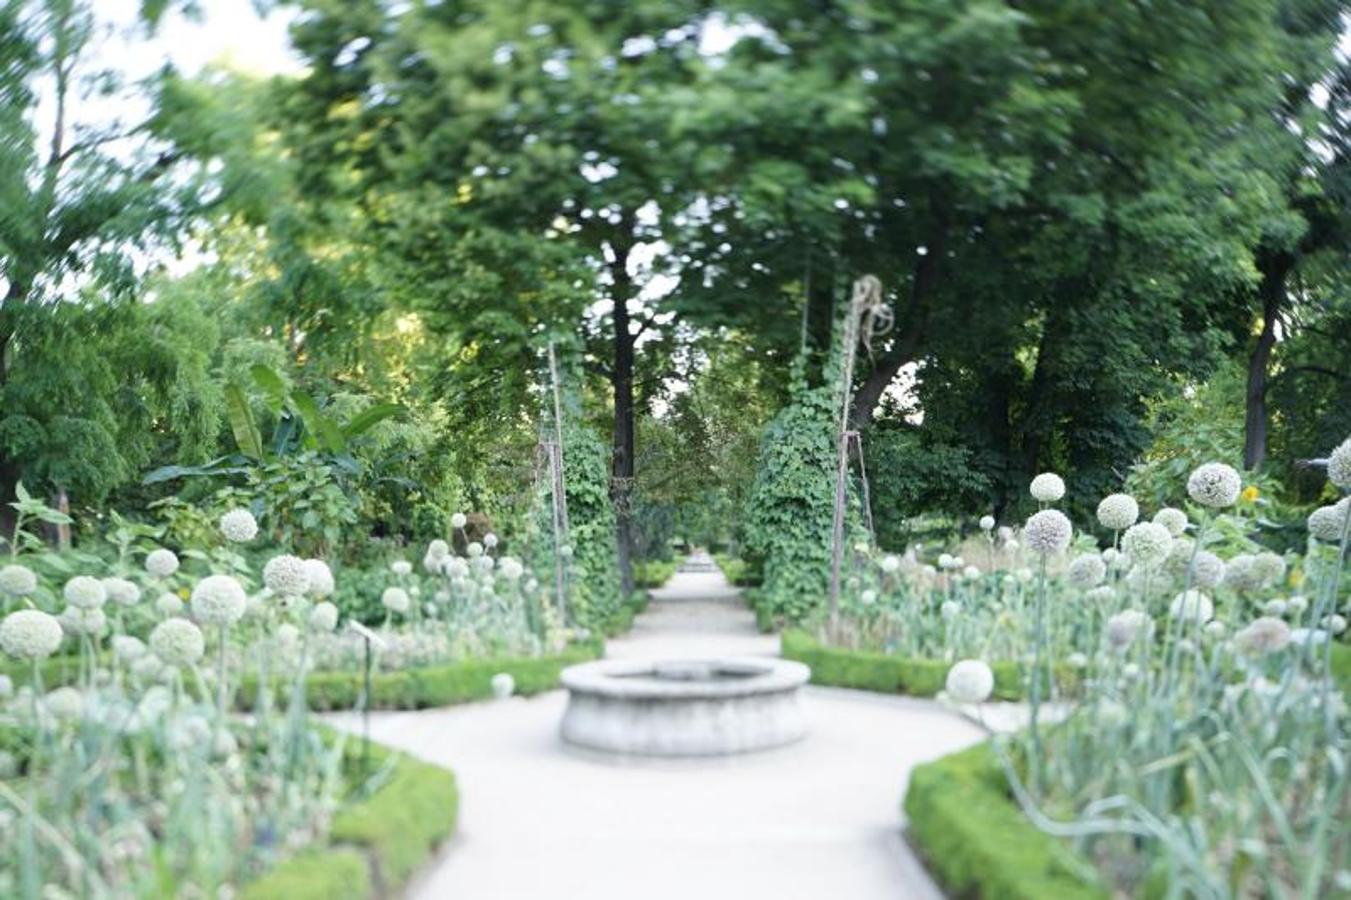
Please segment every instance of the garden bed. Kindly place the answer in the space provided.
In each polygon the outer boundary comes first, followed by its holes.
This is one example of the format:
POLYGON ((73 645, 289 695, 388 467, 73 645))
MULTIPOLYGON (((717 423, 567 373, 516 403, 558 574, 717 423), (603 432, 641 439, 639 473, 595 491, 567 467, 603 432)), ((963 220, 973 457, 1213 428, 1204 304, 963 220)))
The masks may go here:
POLYGON ((918 767, 912 772, 904 803, 910 838, 931 872, 950 895, 975 900, 1106 900, 1110 894, 1100 882, 1088 875, 1088 863, 1080 863, 1061 841, 1041 831, 1027 818, 1008 792, 1006 776, 987 742, 918 767))
MULTIPOLYGON (((505 673, 513 677, 516 694, 529 696, 557 688, 561 671, 569 665, 598 658, 603 654, 603 642, 593 641, 574 645, 553 656, 462 660, 441 665, 371 673, 370 709, 422 709, 491 698, 494 694, 492 680, 495 675, 505 673)), ((353 709, 363 689, 363 674, 359 671, 318 671, 310 674, 305 685, 309 708, 322 711, 353 709)), ((236 696, 236 706, 246 709, 254 705, 257 693, 257 677, 245 678, 236 696)), ((275 689, 280 701, 290 685, 278 680, 275 689)))
MULTIPOLYGON (((324 847, 307 849, 282 862, 243 888, 240 896, 246 900, 358 900, 394 896, 453 831, 457 823, 459 795, 454 775, 449 771, 377 745, 369 745, 369 762, 376 766, 394 766, 389 777, 372 795, 337 811, 324 847)), ((354 742, 347 753, 354 766, 360 757, 361 747, 354 742)))

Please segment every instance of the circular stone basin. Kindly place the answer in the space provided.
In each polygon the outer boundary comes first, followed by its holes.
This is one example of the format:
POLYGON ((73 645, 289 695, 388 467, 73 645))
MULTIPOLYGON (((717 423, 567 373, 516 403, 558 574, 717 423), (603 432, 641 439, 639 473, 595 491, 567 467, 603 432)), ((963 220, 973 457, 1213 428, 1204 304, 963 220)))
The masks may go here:
POLYGON ((800 663, 766 658, 729 658, 725 659, 659 661, 603 660, 565 668, 560 678, 570 697, 560 730, 568 743, 616 753, 659 756, 707 756, 741 753, 781 746, 801 738, 806 731, 799 690, 808 679, 811 671, 800 663))

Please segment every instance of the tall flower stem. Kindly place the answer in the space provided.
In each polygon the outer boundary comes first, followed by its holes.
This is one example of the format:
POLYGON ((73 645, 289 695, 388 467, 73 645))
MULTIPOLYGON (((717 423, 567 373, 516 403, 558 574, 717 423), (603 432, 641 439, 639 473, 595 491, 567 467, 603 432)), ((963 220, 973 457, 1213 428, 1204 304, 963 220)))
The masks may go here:
POLYGON ((1047 560, 1045 553, 1040 553, 1038 587, 1034 609, 1034 658, 1029 689, 1029 734, 1032 743, 1031 782, 1035 790, 1040 790, 1044 760, 1039 726, 1042 668, 1044 661, 1045 627, 1044 616, 1047 560))

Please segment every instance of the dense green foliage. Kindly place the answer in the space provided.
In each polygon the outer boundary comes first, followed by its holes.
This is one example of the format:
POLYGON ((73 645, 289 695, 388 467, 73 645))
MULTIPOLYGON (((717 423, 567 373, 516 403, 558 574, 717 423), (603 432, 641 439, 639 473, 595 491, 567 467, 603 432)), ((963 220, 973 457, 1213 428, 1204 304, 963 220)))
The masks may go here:
MULTIPOLYGON (((908 659, 885 653, 842 649, 821 644, 804 631, 785 631, 781 639, 781 653, 786 658, 805 663, 811 668, 813 683, 831 686, 932 698, 943 690, 950 663, 944 660, 925 658, 908 659)), ((992 664, 995 680, 994 696, 1004 700, 1018 700, 1024 697, 1023 677, 1017 664, 1006 661, 992 664)))

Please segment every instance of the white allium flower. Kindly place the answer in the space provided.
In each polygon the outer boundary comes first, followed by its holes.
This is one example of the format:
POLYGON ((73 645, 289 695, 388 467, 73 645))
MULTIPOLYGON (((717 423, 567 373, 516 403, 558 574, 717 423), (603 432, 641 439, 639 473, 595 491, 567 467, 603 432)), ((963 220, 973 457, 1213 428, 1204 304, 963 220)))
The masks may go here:
POLYGON ((1213 620, 1206 623, 1203 629, 1204 635, 1209 638, 1218 640, 1225 636, 1227 629, 1223 622, 1217 620, 1213 620))
POLYGON ((1281 619, 1265 616, 1255 620, 1235 635, 1235 642, 1244 651, 1253 655, 1261 655, 1279 651, 1285 648, 1291 642, 1291 632, 1289 626, 1281 619))
POLYGON ((21 659, 41 659, 50 656, 59 646, 63 636, 62 627, 56 618, 44 612, 33 609, 23 609, 8 614, 0 624, 0 648, 9 655, 21 659))
POLYGON ((1301 595, 1296 595, 1289 598, 1286 603, 1287 610, 1293 615, 1298 616, 1303 614, 1308 608, 1308 602, 1307 598, 1301 595))
POLYGON ((969 565, 964 568, 962 573, 964 578, 968 580, 974 580, 980 578, 982 574, 981 570, 977 567, 973 565, 969 565))
POLYGON ((164 670, 164 666, 158 657, 152 653, 143 655, 132 662, 129 667, 131 674, 142 681, 152 680, 160 676, 164 670))
POLYGON ((1147 568, 1154 568, 1166 559, 1172 547, 1173 537, 1167 528, 1163 525, 1152 522, 1142 522, 1130 526, 1123 535, 1121 543, 1122 550, 1140 565, 1147 568))
POLYGON ((1287 605, 1285 601, 1279 598, 1275 598, 1266 602, 1263 607, 1264 613, 1269 616, 1278 617, 1283 616, 1287 610, 1287 605))
POLYGON ((937 564, 939 569, 949 569, 954 567, 955 563, 955 558, 951 555, 947 553, 943 553, 938 556, 937 564))
POLYGON ((483 555, 475 559, 475 564, 479 571, 484 573, 493 571, 496 565, 496 561, 491 556, 483 555))
POLYGON ((1030 492, 1033 497, 1040 502, 1047 503, 1055 502, 1061 499, 1065 493, 1065 485, 1060 476, 1050 472, 1040 474, 1033 478, 1030 485, 1030 492))
POLYGON ((66 601, 72 606, 84 609, 91 609, 100 607, 107 601, 107 591, 105 585, 93 577, 80 575, 69 579, 64 586, 63 595, 66 601))
POLYGON ((333 594, 336 586, 332 571, 325 561, 318 559, 306 559, 304 564, 309 580, 308 593, 314 597, 324 597, 333 594))
POLYGON ((427 556, 438 559, 444 558, 450 554, 450 546, 445 540, 439 539, 434 539, 429 543, 427 551, 427 556))
POLYGON ((1232 466, 1218 462, 1210 462, 1200 466, 1190 474, 1187 487, 1189 496, 1200 505, 1216 509, 1232 506, 1237 500, 1242 488, 1241 476, 1232 466))
POLYGON ((309 624, 312 629, 318 631, 333 631, 336 627, 339 615, 339 610, 333 603, 326 601, 321 601, 314 606, 309 617, 309 624))
POLYGON ((406 591, 398 587, 389 587, 382 594, 381 603, 392 612, 402 614, 407 612, 410 606, 410 597, 406 591))
POLYGON ((1021 582, 1030 582, 1035 576, 1035 574, 1031 568, 1023 567, 1016 570, 1014 574, 1021 582))
POLYGON ((1115 600, 1115 591, 1113 587, 1109 585, 1102 585, 1086 592, 1085 599, 1098 604, 1103 604, 1115 600))
POLYGON ((982 660, 972 659, 965 659, 954 664, 947 674, 945 686, 948 696, 954 701, 961 704, 975 704, 984 702, 989 699, 994 687, 994 677, 990 666, 982 660))
POLYGON ((1097 708, 1097 721, 1106 728, 1117 728, 1129 721, 1130 715, 1126 706, 1118 701, 1108 698, 1103 698, 1097 708))
POLYGON ((1332 614, 1324 617, 1323 624, 1326 629, 1331 633, 1338 636, 1347 630, 1348 624, 1347 618, 1339 614, 1332 614))
POLYGON ((1192 579, 1197 586, 1205 588, 1214 588, 1221 584, 1224 580, 1226 572, 1226 564, 1216 554, 1203 550, 1196 553, 1195 558, 1192 562, 1192 579))
POLYGON ((500 562, 499 567, 499 571, 502 577, 509 582, 516 582, 524 575, 524 568, 520 561, 512 557, 504 557, 500 562))
POLYGON ((451 517, 450 521, 452 528, 459 530, 464 528, 467 524, 467 516, 461 512, 456 512, 451 517))
POLYGON ((76 721, 82 717, 85 705, 84 695, 74 687, 64 686, 50 691, 43 697, 42 704, 44 709, 54 718, 60 721, 76 721))
POLYGON ((402 576, 407 576, 411 574, 412 570, 412 564, 406 560, 402 559, 396 559, 390 565, 391 570, 395 575, 402 576))
POLYGON ((1011 526, 1000 526, 996 533, 998 538, 1001 543, 1006 543, 1014 538, 1014 532, 1011 526))
POLYGON ((222 534, 228 541, 236 543, 246 543, 253 540, 257 536, 258 530, 258 524, 252 513, 245 509, 237 508, 224 513, 219 522, 219 528, 222 534))
POLYGON ((1121 671, 1122 678, 1128 681, 1132 681, 1138 678, 1142 672, 1139 664, 1132 662, 1128 662, 1122 666, 1121 671))
POLYGON ((283 622, 276 627, 274 634, 278 643, 284 646, 292 646, 298 643, 300 638, 300 631, 298 627, 291 623, 287 622, 283 622))
POLYGON ((170 618, 158 624, 152 631, 149 638, 150 650, 166 665, 177 667, 194 664, 203 656, 205 645, 203 634, 197 625, 185 618, 170 618))
POLYGON ((1308 518, 1307 523, 1308 530, 1311 536, 1325 543, 1337 543, 1341 541, 1346 525, 1348 517, 1351 517, 1351 498, 1344 498, 1335 504, 1321 507, 1313 511, 1308 518))
POLYGON ((1137 501, 1132 496, 1122 493, 1116 493, 1103 498, 1097 509, 1097 518, 1104 528, 1114 531, 1122 531, 1135 524, 1139 516, 1139 507, 1137 501))
POLYGON ((1070 668, 1078 670, 1087 669, 1089 662, 1088 657, 1084 653, 1076 651, 1069 654, 1066 658, 1066 662, 1070 668))
POLYGON ((471 558, 478 558, 484 555, 484 545, 476 541, 468 544, 466 548, 467 555, 471 558))
POLYGON ((501 672, 493 676, 491 680, 491 686, 494 697, 498 699, 505 699, 509 697, 514 693, 515 687, 515 682, 513 677, 510 673, 501 672))
POLYGON ((116 634, 111 639, 112 652, 116 658, 125 663, 130 663, 144 655, 146 648, 145 644, 138 638, 130 635, 116 634))
POLYGON ((247 604, 247 595, 241 584, 230 575, 210 575, 198 582, 191 593, 191 609, 196 620, 204 625, 225 626, 231 625, 243 617, 247 604))
POLYGON ((1316 646, 1324 643, 1329 640, 1330 636, 1326 630, 1314 628, 1299 627, 1291 630, 1291 643, 1301 646, 1310 645, 1316 646))
POLYGON ((940 607, 940 615, 945 621, 950 621, 956 618, 961 612, 961 605, 954 601, 948 600, 943 603, 940 607))
POLYGON ((129 580, 118 577, 107 577, 102 580, 107 599, 119 605, 128 606, 134 605, 139 601, 141 594, 139 586, 129 580))
POLYGON ((1226 563, 1225 570, 1224 583, 1238 591, 1250 591, 1260 589, 1264 582, 1262 568, 1258 563, 1255 554, 1236 554, 1226 563))
POLYGON ((28 568, 19 564, 10 564, 0 568, 0 594, 6 594, 13 597, 20 597, 30 595, 36 590, 37 584, 36 575, 28 568))
POLYGON ((1327 469, 1328 478, 1331 483, 1345 490, 1351 489, 1351 437, 1349 437, 1330 453, 1327 469))
POLYGON ((876 602, 877 597, 876 590, 868 589, 861 592, 859 597, 861 605, 869 606, 876 602))
POLYGON ((304 560, 292 555, 285 554, 274 557, 267 562, 263 571, 263 580, 266 587, 274 593, 283 597, 298 597, 304 595, 309 588, 310 574, 304 560))
POLYGON ((1109 618, 1106 624, 1106 635, 1109 643, 1118 648, 1127 646, 1133 643, 1149 630, 1152 623, 1148 615, 1138 609, 1126 609, 1109 618))
POLYGON ((565 559, 570 559, 574 556, 575 552, 574 548, 571 545, 565 544, 558 547, 558 555, 565 559))
POLYGON ((486 549, 494 549, 498 544, 498 538, 495 534, 490 532, 483 537, 483 544, 486 549))
POLYGON ((177 595, 169 592, 164 592, 155 601, 156 610, 163 616, 170 617, 179 615, 183 609, 183 602, 177 595))
POLYGON ((1069 519, 1058 510, 1046 509, 1033 514, 1026 522, 1023 529, 1024 539, 1030 549, 1038 553, 1059 553, 1068 548, 1072 535, 1072 526, 1069 519))
POLYGON ((147 573, 156 578, 166 578, 172 575, 178 570, 180 562, 176 554, 171 550, 164 548, 158 548, 148 553, 144 562, 144 566, 147 573))
POLYGON ((979 525, 982 531, 991 532, 995 526, 995 520, 993 516, 989 515, 985 515, 980 518, 979 525))
POLYGON ((1265 551, 1258 554, 1255 558, 1253 564, 1256 573, 1263 583, 1267 585, 1274 584, 1284 579, 1287 569, 1285 559, 1277 554, 1269 551, 1265 551))
POLYGON ((883 572, 887 574, 894 574, 899 570, 901 563, 899 557, 890 554, 883 557, 880 562, 880 567, 883 572))
POLYGON ((1176 619, 1183 619, 1198 624, 1208 622, 1213 618, 1214 610, 1213 602, 1207 595, 1197 589, 1191 589, 1177 595, 1173 600, 1170 606, 1170 615, 1176 619))
POLYGON ((67 606, 60 614, 58 618, 62 629, 69 634, 96 637, 102 634, 107 626, 107 618, 102 608, 91 608, 85 609, 73 606, 67 606))
POLYGON ((467 578, 469 574, 469 566, 466 560, 460 557, 451 557, 446 564, 446 574, 452 578, 459 579, 467 578))
POLYGON ((1106 564, 1098 554, 1082 554, 1074 559, 1069 566, 1068 575, 1070 581, 1076 588, 1087 589, 1099 585, 1105 578, 1107 569, 1106 564))
POLYGON ((1101 552, 1101 558, 1106 564, 1110 565, 1116 561, 1121 553, 1114 547, 1108 547, 1101 552))
POLYGON ((1173 537, 1181 536, 1185 531, 1188 525, 1188 518, 1186 513, 1182 510, 1170 507, 1165 507, 1157 511, 1152 521, 1165 527, 1173 537))

